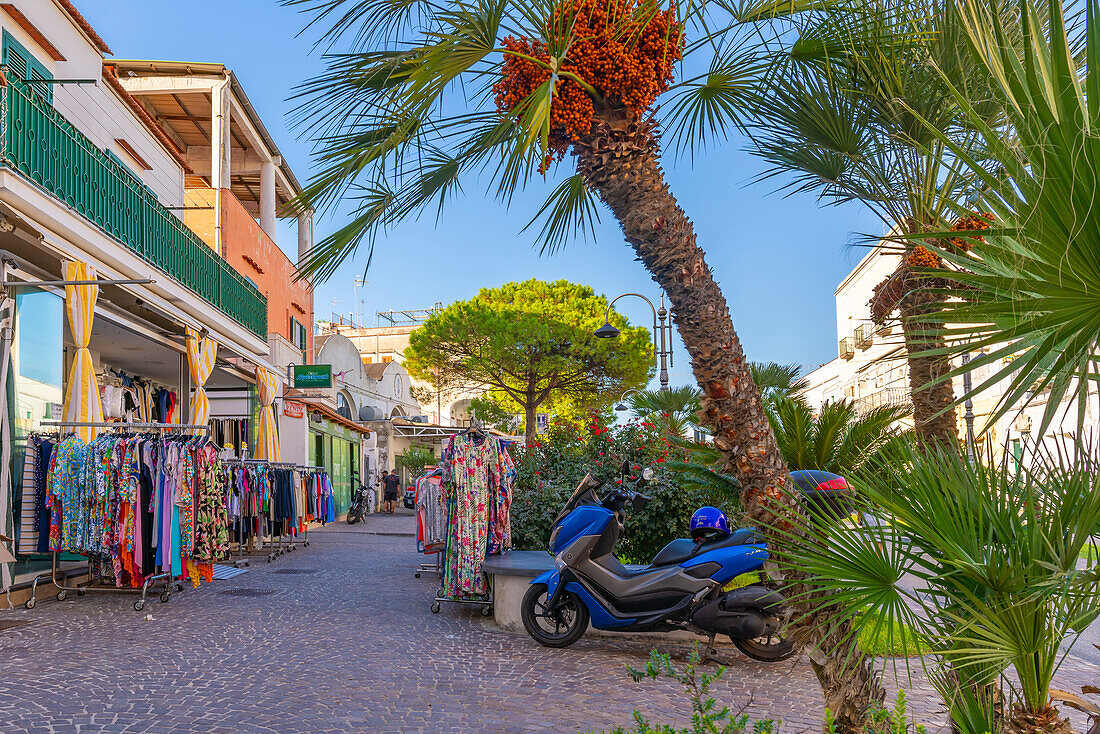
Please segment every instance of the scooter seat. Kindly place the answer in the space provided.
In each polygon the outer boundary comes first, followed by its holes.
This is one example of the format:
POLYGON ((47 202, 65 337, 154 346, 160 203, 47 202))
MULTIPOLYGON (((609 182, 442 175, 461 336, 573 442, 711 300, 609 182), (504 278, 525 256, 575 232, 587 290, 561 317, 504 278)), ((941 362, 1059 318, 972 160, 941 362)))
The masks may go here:
POLYGON ((663 566, 679 564, 693 557, 716 549, 765 542, 752 528, 742 528, 736 530, 728 536, 707 541, 700 546, 690 539, 677 539, 672 541, 659 552, 652 562, 652 566, 663 566))

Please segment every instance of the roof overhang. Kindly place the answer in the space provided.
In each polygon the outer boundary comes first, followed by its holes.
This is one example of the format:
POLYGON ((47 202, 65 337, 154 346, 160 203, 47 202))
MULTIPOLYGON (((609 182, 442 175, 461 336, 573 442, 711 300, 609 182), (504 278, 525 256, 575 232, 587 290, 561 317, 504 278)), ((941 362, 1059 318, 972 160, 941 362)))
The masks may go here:
POLYGON ((111 60, 110 65, 115 68, 122 87, 131 95, 140 100, 151 116, 181 150, 187 163, 196 175, 209 181, 211 174, 212 99, 215 88, 228 80, 230 92, 231 189, 246 206, 254 204, 258 207, 260 194, 259 181, 261 166, 268 160, 276 164, 276 205, 282 208, 301 191, 300 185, 235 75, 224 64, 142 60, 111 60))

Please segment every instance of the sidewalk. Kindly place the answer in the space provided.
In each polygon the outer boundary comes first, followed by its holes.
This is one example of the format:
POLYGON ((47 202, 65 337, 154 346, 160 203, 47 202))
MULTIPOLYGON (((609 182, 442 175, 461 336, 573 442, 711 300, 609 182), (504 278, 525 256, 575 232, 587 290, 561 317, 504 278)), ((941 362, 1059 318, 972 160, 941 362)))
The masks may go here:
MULTIPOLYGON (((655 722, 686 723, 691 711, 679 691, 664 683, 633 684, 624 667, 644 665, 650 645, 604 638, 585 639, 565 651, 543 648, 524 636, 500 632, 474 610, 446 606, 438 616, 428 610, 438 579, 412 577, 421 557, 414 552, 414 519, 409 515, 373 516, 353 527, 340 522, 310 533, 311 545, 269 563, 260 562, 247 573, 174 596, 168 604, 150 603, 142 613, 133 612, 128 596, 90 596, 61 603, 43 600, 31 613, 20 609, 0 613, 0 622, 28 622, 0 633, 0 653, 5 672, 0 681, 0 729, 6 732, 210 732, 219 734, 349 732, 580 732, 628 723, 635 708, 655 722)), ((754 717, 784 719, 783 732, 818 731, 822 712, 817 683, 804 659, 767 666, 736 655, 714 693, 719 701, 754 717)), ((926 683, 907 685, 916 718, 934 729, 943 721, 926 683)), ((1074 659, 1057 678, 1058 687, 1074 690, 1082 683, 1100 681, 1100 668, 1074 659)), ((672 644, 669 651, 681 657, 688 648, 672 644)))

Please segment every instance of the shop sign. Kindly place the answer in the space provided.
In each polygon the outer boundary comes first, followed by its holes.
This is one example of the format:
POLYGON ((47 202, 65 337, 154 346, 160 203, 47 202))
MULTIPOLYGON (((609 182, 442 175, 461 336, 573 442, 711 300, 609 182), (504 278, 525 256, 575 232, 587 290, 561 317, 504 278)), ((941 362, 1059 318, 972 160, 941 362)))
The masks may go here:
POLYGON ((293 365, 293 387, 298 389, 321 388, 331 388, 333 385, 331 364, 317 364, 313 365, 293 365))
POLYGON ((299 419, 303 417, 305 412, 305 408, 304 404, 296 402, 287 401, 284 404, 283 412, 286 417, 295 418, 299 419))

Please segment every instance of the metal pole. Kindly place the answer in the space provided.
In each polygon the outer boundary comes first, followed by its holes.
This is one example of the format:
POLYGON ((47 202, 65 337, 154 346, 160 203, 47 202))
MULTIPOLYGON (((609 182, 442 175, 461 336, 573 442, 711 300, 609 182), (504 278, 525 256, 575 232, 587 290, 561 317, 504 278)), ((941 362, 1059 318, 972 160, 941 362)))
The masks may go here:
MULTIPOLYGON (((662 296, 661 305, 657 312, 657 316, 659 320, 660 344, 659 358, 660 362, 660 367, 659 378, 661 391, 669 392, 669 378, 666 363, 667 348, 666 345, 666 318, 668 313, 664 306, 662 296)), ((670 323, 667 328, 671 329, 670 323)))
MULTIPOLYGON (((972 384, 970 371, 966 371, 963 375, 963 389, 966 396, 964 404, 965 412, 964 416, 966 424, 966 445, 968 460, 972 465, 976 463, 977 459, 976 454, 976 441, 974 433, 974 420, 973 405, 970 395, 972 384)), ((965 368, 970 363, 970 354, 967 352, 962 355, 962 363, 965 368)))

